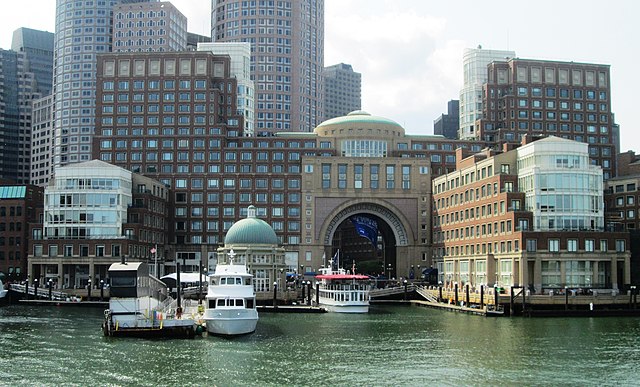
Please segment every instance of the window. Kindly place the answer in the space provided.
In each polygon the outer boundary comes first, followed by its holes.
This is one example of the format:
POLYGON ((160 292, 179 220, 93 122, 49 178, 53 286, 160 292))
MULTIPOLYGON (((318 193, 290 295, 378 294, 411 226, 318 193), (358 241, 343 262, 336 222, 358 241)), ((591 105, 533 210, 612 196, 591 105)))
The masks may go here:
POLYGON ((587 239, 586 241, 585 239, 585 251, 587 252, 591 252, 595 251, 595 240, 591 239, 587 239))
POLYGON ((604 239, 601 239, 600 242, 600 251, 605 252, 609 251, 608 250, 608 240, 604 239))
POLYGON ((551 252, 559 252, 559 240, 557 239, 549 239, 548 244, 548 250, 551 252))
POLYGON ((322 164, 322 187, 323 189, 327 189, 331 187, 331 165, 329 164, 322 164))
POLYGON ((393 165, 387 165, 386 168, 386 188, 389 189, 394 189, 395 187, 395 166, 393 165))
POLYGON ((567 251, 572 252, 576 252, 577 250, 577 240, 575 239, 571 239, 567 240, 567 251))

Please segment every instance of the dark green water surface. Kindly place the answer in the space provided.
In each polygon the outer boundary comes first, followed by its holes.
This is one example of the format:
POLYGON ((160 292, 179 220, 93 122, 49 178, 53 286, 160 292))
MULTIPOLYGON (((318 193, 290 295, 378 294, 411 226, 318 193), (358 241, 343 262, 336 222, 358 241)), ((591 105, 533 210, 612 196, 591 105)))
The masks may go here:
POLYGON ((456 386, 499 385, 538 386, 640 385, 640 318, 488 318, 415 307, 375 306, 367 315, 323 314, 261 314, 255 334, 237 338, 199 337, 193 340, 157 340, 104 338, 100 329, 103 311, 98 309, 10 306, 0 308, 0 385, 21 386, 190 386, 307 386, 405 386, 447 385, 456 386))

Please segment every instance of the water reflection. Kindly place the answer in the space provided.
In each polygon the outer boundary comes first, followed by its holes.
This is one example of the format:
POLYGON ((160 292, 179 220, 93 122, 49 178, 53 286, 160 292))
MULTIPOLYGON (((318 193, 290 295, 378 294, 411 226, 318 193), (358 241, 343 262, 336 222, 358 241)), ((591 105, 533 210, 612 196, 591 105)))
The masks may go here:
POLYGON ((493 319, 415 307, 371 307, 372 313, 361 315, 326 314, 262 314, 255 334, 232 339, 204 337, 193 340, 148 340, 104 338, 100 329, 102 310, 86 309, 12 306, 0 309, 0 384, 23 385, 348 385, 512 385, 554 385, 635 384, 635 358, 640 350, 640 320, 633 318, 551 318, 547 319, 503 318, 493 319))

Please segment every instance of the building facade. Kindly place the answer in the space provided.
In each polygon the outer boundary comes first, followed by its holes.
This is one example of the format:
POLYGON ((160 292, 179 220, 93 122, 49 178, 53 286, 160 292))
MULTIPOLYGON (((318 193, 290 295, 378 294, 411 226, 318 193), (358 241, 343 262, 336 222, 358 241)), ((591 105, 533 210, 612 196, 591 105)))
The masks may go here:
POLYGON ((3 273, 8 281, 21 281, 27 279, 27 260, 28 248, 31 237, 28 224, 38 222, 37 213, 43 202, 43 189, 39 187, 30 185, 1 185, 0 190, 0 273, 3 273))
POLYGON ((250 74, 251 46, 249 43, 241 42, 237 43, 200 43, 196 46, 198 51, 207 51, 217 55, 229 55, 231 59, 231 75, 235 77, 237 81, 237 112, 243 116, 244 122, 243 135, 249 137, 254 135, 255 125, 255 87, 250 74))
POLYGON ((115 5, 113 11, 113 36, 112 40, 113 52, 126 52, 181 51, 187 49, 187 19, 177 8, 167 1, 124 3, 115 5))
POLYGON ((284 288, 286 278, 285 269, 291 269, 285 265, 285 249, 279 245, 275 232, 268 223, 257 217, 257 211, 255 206, 248 206, 247 211, 247 217, 236 222, 228 231, 224 240, 224 245, 217 249, 215 259, 209 260, 209 271, 213 273, 216 264, 246 264, 249 271, 253 276, 252 283, 256 292, 266 293, 272 291, 274 282, 280 289, 284 288))
POLYGON ((322 78, 324 54, 324 0, 250 1, 211 0, 211 34, 213 42, 251 42, 251 73, 256 89, 256 135, 268 135, 281 131, 293 131, 310 132, 322 121, 323 109, 323 99, 322 78))
POLYGON ((36 30, 22 27, 14 31, 11 50, 17 52, 25 53, 25 57, 28 62, 27 68, 33 73, 37 83, 36 90, 42 97, 50 94, 52 89, 53 67, 54 34, 49 32, 36 30))
POLYGON ((169 225, 168 208, 169 191, 163 184, 148 178, 97 160, 57 168, 54 178, 45 190, 42 222, 30 224, 30 231, 33 237, 29 245, 29 268, 30 282, 36 279, 43 284, 51 280, 56 288, 82 288, 92 283, 96 285, 107 276, 108 267, 115 262, 126 260, 147 262, 153 268, 158 260, 164 264, 164 251, 169 225))
POLYGON ((441 135, 449 139, 458 139, 459 119, 459 101, 455 100, 452 100, 447 103, 447 113, 443 114, 434 121, 434 135, 441 135))
POLYGON ((0 50, 0 77, 2 81, 0 85, 0 160, 0 178, 12 180, 14 182, 22 184, 29 182, 29 173, 31 138, 31 101, 41 96, 38 90, 38 83, 36 79, 36 74, 30 71, 29 60, 25 52, 18 52, 11 50, 0 50))
POLYGON ((481 285, 505 287, 520 286, 539 293, 565 288, 621 289, 630 284, 629 233, 610 231, 605 234, 602 168, 590 164, 587 144, 554 137, 549 137, 528 143, 510 151, 507 145, 504 152, 488 150, 465 158, 461 157, 455 172, 435 178, 433 182, 434 200, 434 253, 443 283, 449 287, 456 283, 476 287, 481 285))
POLYGON ((487 68, 488 64, 494 61, 505 61, 516 56, 514 51, 500 50, 487 50, 479 46, 475 49, 465 48, 463 55, 463 87, 460 92, 459 103, 459 129, 458 138, 467 140, 480 138, 477 135, 476 121, 482 117, 483 111, 482 99, 483 91, 483 84, 487 82, 487 68))
POLYGON ((617 151, 615 143, 613 113, 611 112, 610 69, 608 65, 519 59, 515 58, 504 62, 493 62, 488 67, 488 79, 484 90, 482 118, 477 122, 477 135, 482 139, 492 144, 509 143, 519 143, 524 135, 547 136, 557 136, 589 144, 589 156, 592 163, 602 167, 604 180, 615 176, 617 151))
MULTIPOLYGON (((345 254, 346 247, 335 241, 338 236, 350 238, 347 232, 350 217, 361 213, 373 216, 380 226, 382 241, 373 249, 371 244, 360 252, 354 247, 348 253, 351 260, 390 262, 396 275, 405 275, 411 264, 428 265, 430 242, 429 226, 420 219, 430 220, 430 211, 421 207, 429 202, 430 176, 442 174, 455 169, 455 149, 462 146, 478 152, 485 145, 475 142, 450 140, 440 136, 406 136, 403 129, 393 121, 358 112, 320 124, 314 133, 283 132, 267 137, 247 137, 243 135, 242 115, 237 114, 237 78, 232 76, 230 56, 199 51, 181 53, 127 54, 110 54, 100 56, 98 74, 98 118, 93 157, 158 180, 172 188, 175 221, 168 249, 172 259, 196 262, 214 256, 226 233, 234 223, 246 216, 247 206, 254 204, 258 216, 272 226, 281 245, 285 246, 287 266, 312 272, 320 267, 323 255, 332 256, 338 248, 345 254), (329 179, 321 179, 324 169, 329 179)), ((381 262, 375 271, 383 270, 381 262)))
POLYGON ((353 111, 361 110, 361 74, 353 71, 352 65, 342 63, 330 66, 324 68, 323 76, 324 82, 324 119, 327 120, 332 118, 344 116, 353 111))
POLYGON ((53 92, 54 98, 54 140, 52 152, 52 162, 54 168, 72 163, 91 160, 91 145, 95 127, 95 103, 97 54, 110 52, 112 48, 113 25, 112 20, 114 6, 118 4, 150 2, 147 0, 120 0, 90 1, 58 0, 56 4, 56 24, 55 31, 53 92))
POLYGON ((44 97, 32 100, 31 130, 30 175, 30 183, 36 185, 43 187, 47 185, 53 171, 52 165, 51 152, 53 148, 53 131, 52 127, 53 117, 53 96, 50 94, 44 97))

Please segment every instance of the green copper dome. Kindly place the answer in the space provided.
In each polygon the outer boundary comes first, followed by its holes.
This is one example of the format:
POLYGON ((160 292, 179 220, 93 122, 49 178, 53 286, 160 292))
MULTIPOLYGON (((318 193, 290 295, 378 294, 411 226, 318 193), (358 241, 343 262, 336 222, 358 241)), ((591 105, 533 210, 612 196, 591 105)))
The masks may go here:
POLYGON ((342 125, 349 124, 378 124, 394 126, 401 128, 401 126, 396 122, 392 120, 382 117, 372 115, 361 110, 351 112, 345 116, 338 117, 327 120, 322 123, 317 127, 330 126, 338 124, 342 125))
POLYGON ((225 245, 240 245, 263 244, 278 245, 278 240, 276 234, 270 225, 264 221, 256 217, 256 210, 254 206, 249 206, 247 218, 241 220, 233 224, 226 234, 224 241, 225 245))

